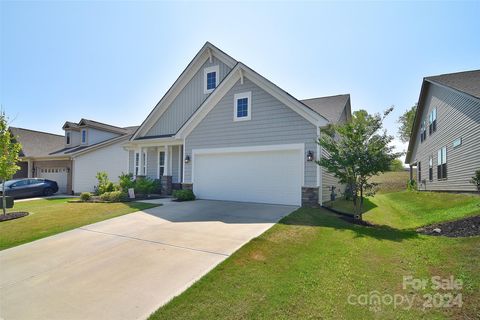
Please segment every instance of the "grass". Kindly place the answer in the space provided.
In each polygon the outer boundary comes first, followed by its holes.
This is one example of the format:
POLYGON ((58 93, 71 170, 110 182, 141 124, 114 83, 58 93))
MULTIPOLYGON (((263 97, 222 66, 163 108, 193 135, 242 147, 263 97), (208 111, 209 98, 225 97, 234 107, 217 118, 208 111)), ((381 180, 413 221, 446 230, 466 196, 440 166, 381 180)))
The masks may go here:
POLYGON ((15 203, 14 208, 7 211, 26 211, 31 214, 26 217, 0 223, 0 250, 6 249, 12 247, 89 224, 119 216, 129 213, 154 207, 157 205, 137 202, 123 203, 67 203, 68 199, 49 199, 35 200, 15 203))
MULTIPOLYGON (((408 215, 407 210, 427 210, 439 219, 450 219, 455 214, 444 215, 439 212, 449 213, 449 209, 460 207, 458 215, 468 214, 474 198, 455 198, 455 205, 445 203, 437 210, 431 200, 431 194, 420 193, 411 199, 407 194, 383 195, 382 201, 371 203, 376 206, 366 216, 376 223, 386 225, 378 227, 368 227, 352 225, 323 209, 301 208, 284 219, 262 235, 252 240, 183 293, 155 312, 150 319, 390 319, 477 319, 480 313, 480 237, 462 238, 435 237, 418 234, 405 226, 416 226, 430 220, 418 211, 408 215), (422 291, 402 290, 403 276, 411 276, 427 280, 434 276, 448 277, 452 275, 465 283, 462 292, 463 308, 423 308, 423 293, 437 293, 428 287, 422 291), (368 294, 375 290, 380 294, 416 296, 411 310, 405 310, 406 304, 396 308, 392 305, 381 305, 378 311, 365 306, 349 304, 348 299, 351 294, 356 295, 368 294), (384 218, 381 214, 383 209, 390 218, 384 218), (406 199, 410 199, 408 204, 400 204, 406 199)), ((442 201, 439 194, 435 205, 442 201)))
MULTIPOLYGON (((409 229, 440 222, 454 220, 465 217, 480 214, 480 198, 475 195, 429 192, 414 192, 402 191, 402 192, 378 194, 371 198, 366 199, 364 203, 364 219, 373 223, 381 225, 388 225, 400 229, 409 229)), ((353 209, 352 202, 341 199, 334 201, 333 208, 344 212, 351 213, 353 209)))
POLYGON ((371 181, 379 184, 379 193, 388 193, 392 192, 405 191, 409 177, 409 171, 400 171, 398 172, 386 172, 377 176, 372 177, 371 181))

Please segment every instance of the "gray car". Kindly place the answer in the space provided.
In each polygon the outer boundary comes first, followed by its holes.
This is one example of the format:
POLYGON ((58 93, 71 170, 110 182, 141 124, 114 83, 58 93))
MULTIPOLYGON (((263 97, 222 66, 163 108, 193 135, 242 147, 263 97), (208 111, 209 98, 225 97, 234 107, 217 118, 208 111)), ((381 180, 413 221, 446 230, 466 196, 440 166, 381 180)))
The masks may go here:
MULTIPOLYGON (((10 180, 5 182, 5 194, 14 198, 20 198, 38 196, 50 196, 58 191, 58 187, 57 182, 51 180, 35 178, 30 178, 26 179, 20 179, 10 180)), ((0 195, 2 195, 3 186, 0 183, 0 195)))

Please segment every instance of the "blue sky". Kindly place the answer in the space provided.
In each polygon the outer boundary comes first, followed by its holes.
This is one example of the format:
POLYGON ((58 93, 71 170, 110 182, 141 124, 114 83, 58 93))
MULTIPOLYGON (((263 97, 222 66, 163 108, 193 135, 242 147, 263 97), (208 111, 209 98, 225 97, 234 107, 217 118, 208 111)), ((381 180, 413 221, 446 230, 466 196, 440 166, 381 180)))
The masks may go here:
POLYGON ((422 78, 426 76, 480 68, 480 2, 408 2, 278 3, 122 2, 9 2, 1 1, 1 63, 0 102, 14 126, 59 133, 65 120, 76 121, 83 117, 120 126, 139 125, 204 43, 209 41, 237 59, 248 65, 299 99, 346 93, 351 93, 353 109, 365 108, 370 112, 379 112, 394 104, 396 108, 385 124, 391 134, 396 134, 398 116, 417 101, 422 78))

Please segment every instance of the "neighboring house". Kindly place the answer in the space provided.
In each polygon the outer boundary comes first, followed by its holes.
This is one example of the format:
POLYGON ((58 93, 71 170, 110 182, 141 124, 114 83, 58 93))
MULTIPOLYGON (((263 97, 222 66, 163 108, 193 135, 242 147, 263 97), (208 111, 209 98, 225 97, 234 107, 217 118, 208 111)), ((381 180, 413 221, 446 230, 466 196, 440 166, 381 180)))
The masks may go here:
POLYGON ((480 70, 476 70, 429 77, 424 78, 421 90, 405 162, 412 167, 417 166, 418 190, 447 191, 476 191, 474 185, 469 182, 475 171, 480 169, 480 70))
POLYGON ((121 145, 130 138, 132 133, 137 127, 122 128, 82 118, 78 123, 66 122, 63 127, 65 135, 61 136, 44 133, 40 133, 25 129, 11 128, 12 132, 23 146, 21 158, 21 167, 26 169, 22 169, 18 177, 39 177, 57 181, 60 193, 78 193, 88 191, 93 191, 97 181, 95 176, 97 172, 106 171, 111 181, 116 182, 120 173, 128 171, 128 153, 121 145))
POLYGON ((330 194, 329 187, 338 184, 331 174, 326 173, 315 163, 323 154, 316 142, 321 128, 331 123, 349 121, 351 115, 349 95, 344 95, 304 100, 298 100, 242 63, 235 60, 211 44, 207 42, 155 107, 125 146, 129 151, 129 171, 136 176, 147 176, 153 178, 160 178, 163 192, 168 193, 174 188, 193 188, 197 198, 296 205, 315 205, 329 199, 330 194))

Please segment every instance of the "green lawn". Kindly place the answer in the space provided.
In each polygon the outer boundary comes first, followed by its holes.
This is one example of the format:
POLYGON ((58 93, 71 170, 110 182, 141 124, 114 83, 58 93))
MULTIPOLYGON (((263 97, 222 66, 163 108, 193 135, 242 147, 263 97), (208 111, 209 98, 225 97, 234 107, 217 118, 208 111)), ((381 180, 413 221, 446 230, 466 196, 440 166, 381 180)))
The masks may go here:
MULTIPOLYGON (((409 171, 401 171, 399 172, 386 172, 377 176, 373 176, 371 180, 373 182, 378 183, 378 193, 386 193, 402 191, 406 190, 407 182, 409 179, 409 171)), ((413 176, 415 177, 416 172, 413 176)))
POLYGON ((136 202, 124 203, 67 203, 68 199, 46 199, 21 202, 16 202, 14 208, 8 211, 26 211, 31 214, 26 217, 8 221, 0 222, 0 250, 8 248, 79 227, 85 225, 137 211, 154 207, 157 205, 136 202))
POLYGON ((475 198, 455 198, 454 203, 447 204, 440 193, 435 199, 431 194, 402 194, 380 197, 373 201, 377 207, 365 215, 371 221, 385 226, 367 227, 350 224, 325 210, 301 208, 260 236, 252 240, 186 291, 153 314, 150 319, 395 319, 478 319, 480 311, 480 237, 462 238, 435 237, 418 234, 407 228, 420 225, 428 221, 446 219, 471 214, 475 198), (463 308, 423 308, 423 293, 438 293, 429 289, 418 291, 402 289, 403 276, 428 279, 433 276, 447 277, 452 275, 465 283, 462 291, 463 308), (376 290, 381 295, 407 295, 411 298, 416 294, 412 308, 405 311, 406 303, 396 308, 391 305, 381 305, 380 310, 372 310, 367 306, 348 304, 348 296, 367 294, 376 290), (436 218, 429 218, 417 210, 425 210, 436 218), (389 218, 381 215, 382 209, 389 218))

